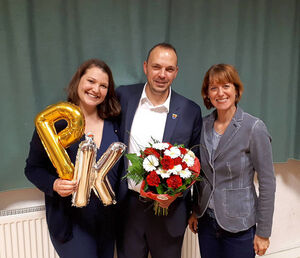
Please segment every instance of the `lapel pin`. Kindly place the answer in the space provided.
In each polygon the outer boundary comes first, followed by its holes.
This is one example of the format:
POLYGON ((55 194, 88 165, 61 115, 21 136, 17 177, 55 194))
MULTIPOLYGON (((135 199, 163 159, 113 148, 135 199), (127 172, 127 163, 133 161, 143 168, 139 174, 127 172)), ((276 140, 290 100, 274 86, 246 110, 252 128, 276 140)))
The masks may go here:
POLYGON ((172 119, 176 119, 177 118, 177 114, 172 113, 174 114, 172 114, 172 119))

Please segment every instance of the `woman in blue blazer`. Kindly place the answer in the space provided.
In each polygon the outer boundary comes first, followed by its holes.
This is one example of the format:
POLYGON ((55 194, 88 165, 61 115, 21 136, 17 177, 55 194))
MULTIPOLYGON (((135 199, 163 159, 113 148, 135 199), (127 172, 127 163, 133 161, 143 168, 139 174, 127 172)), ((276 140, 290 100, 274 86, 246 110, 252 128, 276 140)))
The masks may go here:
MULTIPOLYGON (((72 258, 76 257, 103 258, 112 258, 114 253, 113 214, 112 206, 105 207, 92 191, 89 204, 85 207, 81 208, 76 208, 71 206, 71 195, 77 187, 77 183, 72 181, 60 179, 55 169, 49 159, 45 151, 36 131, 35 130, 30 146, 29 155, 26 162, 25 174, 30 181, 45 193, 46 216, 51 239, 55 249, 60 257, 72 258)), ((120 105, 115 95, 113 78, 111 70, 102 60, 92 59, 83 63, 77 70, 69 84, 68 89, 68 101, 74 103, 80 107, 85 119, 85 133, 90 132, 94 134, 94 138, 97 148, 97 160, 100 158, 112 142, 119 141, 115 132, 113 118, 119 115, 120 111, 120 105)), ((75 164, 76 156, 79 144, 85 138, 83 137, 66 150, 73 164, 75 164)), ((108 173, 109 180, 114 189, 117 178, 117 169, 116 167, 108 173)), ((66 122, 62 120, 55 124, 56 128, 58 132, 66 127, 66 122)))
POLYGON ((200 154, 203 180, 197 183, 195 194, 193 213, 189 220, 189 227, 194 232, 198 230, 201 258, 248 258, 264 254, 269 245, 269 238, 271 233, 275 191, 275 179, 272 159, 271 138, 264 123, 259 119, 243 111, 237 104, 241 98, 243 90, 243 85, 236 70, 233 66, 225 64, 218 64, 211 67, 206 73, 202 86, 202 95, 205 106, 209 109, 213 107, 216 109, 212 113, 204 118, 200 142, 200 154), (257 196, 254 184, 254 176, 257 172, 259 195, 257 196))

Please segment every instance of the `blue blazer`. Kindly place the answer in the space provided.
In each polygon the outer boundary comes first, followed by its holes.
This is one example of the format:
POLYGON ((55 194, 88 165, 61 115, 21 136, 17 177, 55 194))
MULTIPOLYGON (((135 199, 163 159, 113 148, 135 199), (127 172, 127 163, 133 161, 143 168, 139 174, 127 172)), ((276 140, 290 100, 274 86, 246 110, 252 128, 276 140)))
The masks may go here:
MULTIPOLYGON (((71 196, 65 197, 59 196, 53 189, 53 183, 58 177, 56 170, 53 166, 44 148, 35 129, 30 145, 30 148, 28 157, 26 161, 25 174, 30 181, 45 194, 46 216, 49 231, 52 237, 62 242, 68 241, 72 236, 72 224, 77 223, 85 223, 85 227, 89 226, 91 230, 95 230, 96 216, 99 219, 111 216, 110 212, 110 207, 104 207, 99 199, 92 193, 89 204, 85 207, 80 209, 71 206, 71 196)), ((103 135, 101 145, 97 152, 97 160, 100 158, 112 142, 118 141, 118 138, 115 132, 114 125, 111 121, 105 120, 104 122, 103 135)), ((73 164, 75 164, 77 152, 80 142, 84 139, 84 135, 79 141, 73 144, 66 150, 73 164)), ((109 180, 114 190, 117 179, 117 166, 108 173, 109 180)), ((66 127, 66 122, 62 120, 55 124, 57 133, 66 127)), ((107 228, 107 232, 113 230, 107 228)), ((108 225, 110 223, 103 223, 108 225)))
MULTIPOLYGON (((199 146, 202 123, 201 109, 196 103, 178 94, 172 90, 171 96, 169 114, 168 112, 163 138, 163 142, 169 142, 172 144, 183 144, 188 148, 192 149, 199 158, 198 146, 199 146)), ((122 108, 119 127, 119 139, 128 146, 131 127, 135 113, 139 103, 143 89, 144 84, 134 84, 136 85, 120 86, 116 90, 122 108)), ((176 236, 182 235, 184 233, 187 223, 188 215, 187 198, 178 198, 169 206, 169 215, 163 219, 166 220, 167 227, 171 235, 176 236)), ((127 180, 123 180, 120 182, 119 193, 119 199, 123 200, 128 192, 128 187, 127 180)), ((124 166, 121 177, 126 174, 128 163, 128 161, 124 159, 124 166)))

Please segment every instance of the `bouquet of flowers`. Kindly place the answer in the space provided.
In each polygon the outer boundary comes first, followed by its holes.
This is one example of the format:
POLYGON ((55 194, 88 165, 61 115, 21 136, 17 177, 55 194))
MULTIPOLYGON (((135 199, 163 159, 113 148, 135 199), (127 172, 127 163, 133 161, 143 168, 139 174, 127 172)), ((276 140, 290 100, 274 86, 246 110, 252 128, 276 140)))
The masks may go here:
POLYGON ((134 154, 127 154, 126 156, 131 163, 128 169, 128 172, 125 178, 130 178, 137 184, 142 183, 140 193, 141 196, 155 200, 154 201, 154 207, 155 215, 168 215, 168 208, 163 208, 159 206, 158 200, 167 200, 172 196, 178 196, 192 185, 196 180, 200 180, 200 162, 193 152, 182 145, 174 146, 168 143, 154 141, 154 143, 141 152, 140 150, 140 155, 134 154))

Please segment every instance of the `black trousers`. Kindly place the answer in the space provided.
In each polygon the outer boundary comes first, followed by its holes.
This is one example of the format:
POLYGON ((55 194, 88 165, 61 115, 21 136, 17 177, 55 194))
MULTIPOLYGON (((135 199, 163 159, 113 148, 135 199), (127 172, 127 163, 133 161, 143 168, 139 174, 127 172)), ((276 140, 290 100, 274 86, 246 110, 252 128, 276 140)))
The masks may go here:
POLYGON ((70 220, 72 224, 72 237, 69 241, 62 243, 50 235, 54 247, 61 258, 113 258, 114 254, 114 245, 115 241, 113 225, 114 221, 114 214, 111 207, 104 207, 98 198, 92 192, 88 206, 81 208, 73 208, 70 220))
POLYGON ((154 215, 153 206, 153 201, 143 202, 138 198, 139 194, 132 191, 131 190, 123 209, 118 221, 121 222, 118 228, 117 239, 117 246, 118 258, 147 258, 150 251, 152 258, 180 258, 184 234, 182 236, 176 237, 171 236, 168 231, 166 225, 167 216, 158 216, 154 215))

